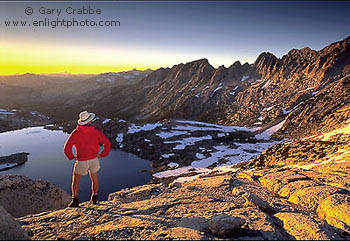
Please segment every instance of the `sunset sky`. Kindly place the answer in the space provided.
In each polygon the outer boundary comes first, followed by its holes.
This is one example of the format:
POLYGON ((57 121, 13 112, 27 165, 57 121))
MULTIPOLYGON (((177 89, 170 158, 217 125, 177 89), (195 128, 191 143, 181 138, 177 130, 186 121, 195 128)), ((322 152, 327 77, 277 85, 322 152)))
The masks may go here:
POLYGON ((0 74, 69 72, 74 73, 95 73, 127 70, 135 68, 140 69, 168 67, 206 57, 215 68, 221 65, 229 66, 237 60, 252 63, 261 52, 268 51, 280 57, 293 48, 309 47, 318 50, 333 42, 340 40, 350 35, 350 2, 303 2, 285 2, 234 1, 230 2, 88 2, 81 3, 55 2, 0 2, 0 74), (58 19, 82 21, 86 19, 96 21, 116 20, 121 22, 119 27, 60 27, 6 26, 5 21, 24 21, 31 22, 46 19, 51 21, 58 19), (70 14, 65 12, 67 8, 74 9, 83 8, 101 9, 101 14, 88 15, 70 14), (47 9, 62 9, 61 15, 44 13, 39 12, 40 7, 47 9), (30 6, 33 10, 33 15, 26 15, 24 10, 30 6))

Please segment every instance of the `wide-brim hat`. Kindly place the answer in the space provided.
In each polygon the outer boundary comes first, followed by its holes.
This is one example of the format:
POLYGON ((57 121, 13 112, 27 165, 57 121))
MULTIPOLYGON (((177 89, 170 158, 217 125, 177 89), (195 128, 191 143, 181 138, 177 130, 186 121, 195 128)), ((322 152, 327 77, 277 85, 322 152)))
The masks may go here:
POLYGON ((96 115, 94 113, 90 113, 86 111, 84 111, 80 113, 79 116, 78 124, 80 125, 84 125, 88 123, 94 119, 96 115))

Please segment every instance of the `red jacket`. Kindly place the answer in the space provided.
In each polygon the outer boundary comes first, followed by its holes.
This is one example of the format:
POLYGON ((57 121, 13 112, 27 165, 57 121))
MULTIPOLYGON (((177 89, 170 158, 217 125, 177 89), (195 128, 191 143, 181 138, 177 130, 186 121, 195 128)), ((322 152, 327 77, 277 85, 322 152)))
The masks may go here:
POLYGON ((69 160, 75 159, 72 151, 72 147, 75 146, 77 154, 77 161, 84 161, 96 158, 99 153, 99 144, 103 144, 103 149, 100 155, 101 157, 105 157, 109 154, 111 146, 110 142, 103 133, 91 125, 79 125, 70 135, 64 145, 64 152, 69 160))

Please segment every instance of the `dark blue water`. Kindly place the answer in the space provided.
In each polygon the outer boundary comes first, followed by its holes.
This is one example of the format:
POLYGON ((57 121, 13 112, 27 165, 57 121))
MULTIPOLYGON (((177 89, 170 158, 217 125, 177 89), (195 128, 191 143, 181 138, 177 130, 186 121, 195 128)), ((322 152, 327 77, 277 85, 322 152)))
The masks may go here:
MULTIPOLYGON (((0 172, 0 174, 21 174, 29 177, 33 179, 41 179, 54 183, 66 191, 71 194, 70 188, 72 171, 74 161, 69 161, 65 156, 63 152, 63 146, 68 136, 69 135, 61 131, 54 130, 47 130, 42 127, 33 127, 4 133, 0 133, 0 156, 8 155, 19 152, 29 152, 28 160, 25 164, 6 171, 0 172)), ((151 170, 150 162, 119 150, 112 149, 108 157, 100 159, 101 168, 99 172, 100 189, 99 192, 99 199, 106 200, 109 193, 117 191, 124 188, 131 187, 148 183, 151 179, 151 175, 147 172, 141 172, 144 170, 151 170)), ((81 200, 88 200, 91 194, 90 179, 88 175, 82 178, 80 185, 80 189, 79 196, 81 200)))

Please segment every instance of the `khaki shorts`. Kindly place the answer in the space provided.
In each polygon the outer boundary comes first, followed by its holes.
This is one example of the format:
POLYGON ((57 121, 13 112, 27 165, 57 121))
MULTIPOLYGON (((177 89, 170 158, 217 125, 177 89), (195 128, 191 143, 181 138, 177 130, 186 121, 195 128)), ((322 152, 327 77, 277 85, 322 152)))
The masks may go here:
POLYGON ((96 173, 100 168, 100 163, 98 158, 94 158, 94 159, 83 161, 77 161, 75 162, 73 172, 77 174, 82 175, 84 176, 88 174, 88 170, 89 171, 92 173, 96 173))

